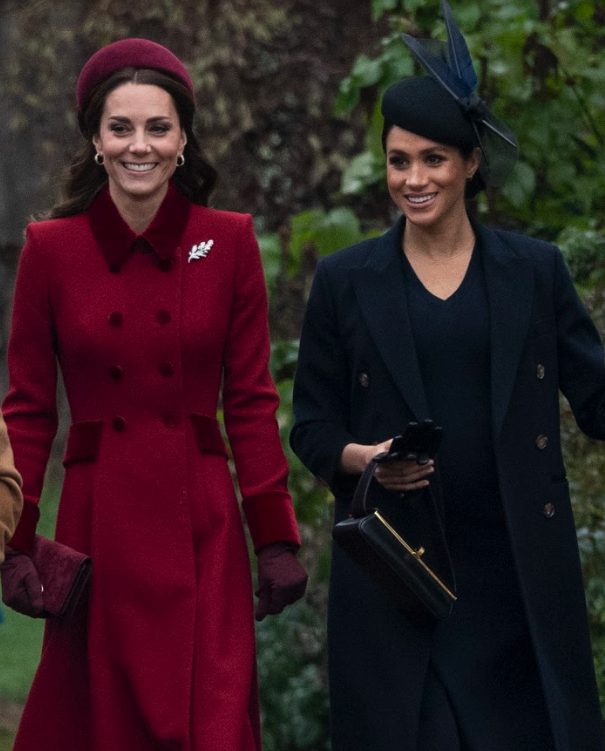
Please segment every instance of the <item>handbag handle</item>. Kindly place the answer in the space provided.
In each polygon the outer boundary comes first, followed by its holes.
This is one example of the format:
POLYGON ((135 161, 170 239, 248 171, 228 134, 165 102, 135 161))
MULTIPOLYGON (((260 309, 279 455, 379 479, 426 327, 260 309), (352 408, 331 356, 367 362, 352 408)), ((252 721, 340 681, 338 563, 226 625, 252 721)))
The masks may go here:
POLYGON ((382 452, 373 457, 362 474, 355 491, 351 504, 351 514, 353 518, 360 518, 368 514, 367 503, 367 498, 369 494, 369 489, 373 480, 375 471, 380 459, 388 454, 386 452, 382 452))

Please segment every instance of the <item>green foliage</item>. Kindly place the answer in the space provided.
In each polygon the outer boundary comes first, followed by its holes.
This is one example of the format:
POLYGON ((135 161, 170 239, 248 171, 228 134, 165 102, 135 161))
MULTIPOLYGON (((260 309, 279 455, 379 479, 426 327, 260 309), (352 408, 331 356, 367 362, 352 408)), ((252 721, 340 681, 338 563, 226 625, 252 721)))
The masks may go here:
POLYGON ((276 285, 276 280, 281 268, 281 248, 279 238, 277 234, 266 234, 258 236, 259 245, 261 252, 263 265, 269 298, 274 298, 277 292, 276 285))
POLYGON ((602 232, 594 229, 595 221, 587 220, 588 228, 572 227, 563 230, 558 239, 558 244, 562 251, 568 266, 577 285, 584 289, 605 289, 605 237, 602 232))
POLYGON ((344 170, 342 176, 341 189, 344 195, 360 194, 369 189, 385 194, 385 178, 386 174, 385 157, 382 148, 381 137, 383 120, 378 102, 368 122, 365 139, 365 150, 353 158, 344 170))
POLYGON ((11 751, 13 745, 14 735, 8 731, 0 730, 0 751, 11 751))
POLYGON ((271 366, 280 398, 280 404, 277 416, 282 442, 289 464, 289 486, 294 498, 298 523, 313 528, 320 526, 327 520, 330 512, 330 495, 327 489, 319 483, 302 464, 291 448, 289 442, 289 435, 293 422, 292 392, 293 384, 292 372, 296 364, 298 352, 298 341, 281 341, 274 344, 272 348, 271 366))
POLYGON ((276 618, 268 618, 258 625, 257 632, 259 677, 262 712, 264 751, 329 751, 329 742, 327 730, 328 714, 327 681, 325 669, 325 618, 303 603, 298 603, 276 618))
POLYGON ((292 235, 290 245, 290 258, 299 260, 305 245, 312 242, 320 257, 328 255, 343 247, 358 241, 362 238, 359 222, 352 210, 342 207, 327 212, 321 209, 315 209, 298 214, 292 218, 292 235))
POLYGON ((374 231, 367 233, 362 232, 359 219, 351 209, 346 207, 338 207, 328 211, 318 208, 302 212, 291 217, 288 233, 260 234, 259 241, 270 299, 279 295, 278 282, 280 276, 292 277, 305 272, 306 259, 314 263, 317 257, 326 256, 342 248, 376 234, 374 231))

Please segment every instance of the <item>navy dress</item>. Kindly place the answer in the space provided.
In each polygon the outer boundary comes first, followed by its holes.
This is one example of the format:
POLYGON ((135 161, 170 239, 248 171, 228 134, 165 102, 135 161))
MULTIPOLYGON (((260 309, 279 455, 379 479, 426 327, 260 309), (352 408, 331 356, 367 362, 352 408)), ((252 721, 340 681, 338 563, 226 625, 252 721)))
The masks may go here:
POLYGON ((445 301, 433 295, 422 284, 404 255, 403 266, 410 321, 430 415, 443 429, 443 440, 436 460, 443 502, 444 525, 457 583, 458 600, 450 618, 436 628, 421 711, 419 748, 423 751, 463 749, 467 751, 551 751, 553 746, 543 693, 511 551, 502 504, 499 497, 490 408, 490 373, 489 308, 479 246, 475 248, 466 274, 459 288, 445 301))

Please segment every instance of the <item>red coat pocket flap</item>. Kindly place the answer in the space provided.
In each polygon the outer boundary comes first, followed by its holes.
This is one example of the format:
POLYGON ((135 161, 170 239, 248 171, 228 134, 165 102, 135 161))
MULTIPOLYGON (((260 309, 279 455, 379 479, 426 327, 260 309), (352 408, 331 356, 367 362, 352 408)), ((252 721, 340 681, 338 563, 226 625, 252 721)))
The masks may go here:
POLYGON ((198 448, 202 453, 215 454, 221 455, 228 459, 228 455, 218 422, 215 418, 195 413, 191 413, 191 419, 198 448))
POLYGON ((103 426, 102 420, 73 423, 70 427, 63 463, 65 467, 76 462, 89 461, 94 461, 98 456, 103 426))

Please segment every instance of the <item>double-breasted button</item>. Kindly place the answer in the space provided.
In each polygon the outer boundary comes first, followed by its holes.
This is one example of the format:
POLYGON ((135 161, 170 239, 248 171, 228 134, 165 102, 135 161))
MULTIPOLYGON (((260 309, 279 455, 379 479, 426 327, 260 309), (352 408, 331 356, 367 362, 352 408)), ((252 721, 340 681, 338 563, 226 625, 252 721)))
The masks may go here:
POLYGON ((113 311, 108 318, 110 326, 114 327, 118 327, 122 325, 123 321, 123 314, 118 311, 113 311))
POLYGON ((555 508, 554 504, 550 503, 548 503, 544 505, 543 509, 543 513, 546 518, 551 518, 554 516, 555 512, 555 508))
POLYGON ((110 263, 109 266, 109 270, 110 272, 115 274, 119 273, 121 269, 121 265, 118 263, 110 263))
POLYGON ((159 267, 161 271, 168 272, 172 269, 172 260, 170 259, 161 259, 158 264, 159 267))
POLYGON ((167 377, 171 377, 174 373, 174 366, 169 362, 164 362, 159 365, 159 370, 162 376, 167 377))
POLYGON ((112 426, 115 432, 121 432, 125 430, 126 426, 126 422, 124 418, 120 416, 115 416, 112 421, 112 426))
POLYGON ((546 448, 548 444, 548 437, 545 435, 540 434, 536 437, 535 442, 537 448, 541 450, 546 448))
POLYGON ((540 364, 537 365, 536 373, 536 377, 540 380, 544 379, 545 375, 545 369, 544 365, 540 364))
POLYGON ((370 378, 368 374, 364 372, 360 372, 362 373, 359 373, 358 378, 360 385, 365 388, 368 388, 370 384, 370 378))
POLYGON ((171 322, 172 318, 171 314, 165 309, 160 309, 157 314, 157 319, 160 324, 167 324, 171 322))
POLYGON ((108 370, 110 377, 114 380, 121 380, 123 373, 122 367, 118 365, 111 365, 108 370))

